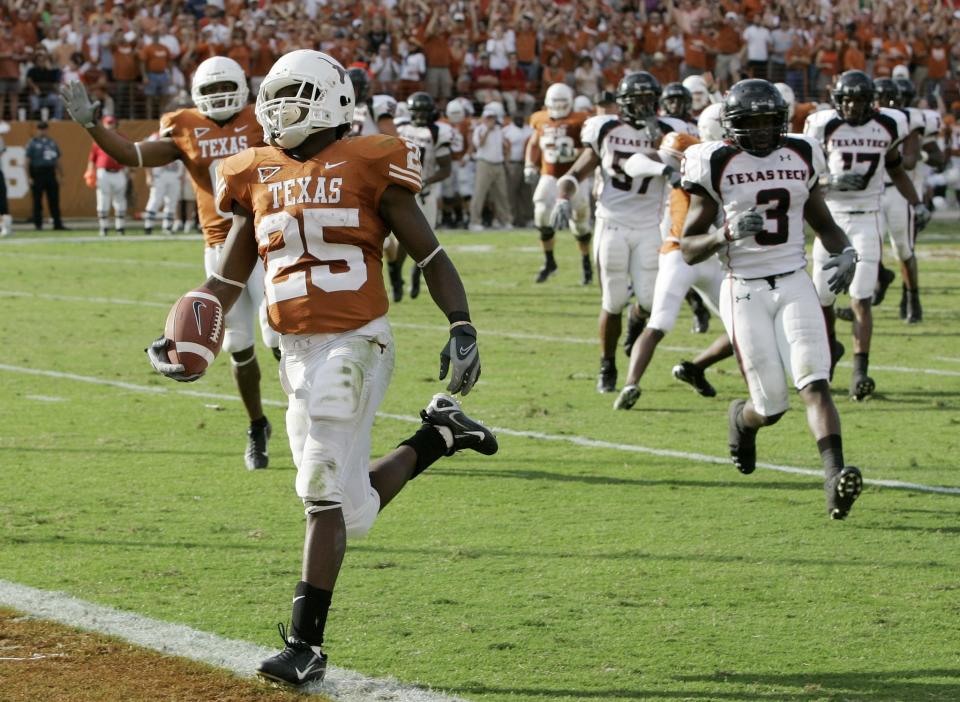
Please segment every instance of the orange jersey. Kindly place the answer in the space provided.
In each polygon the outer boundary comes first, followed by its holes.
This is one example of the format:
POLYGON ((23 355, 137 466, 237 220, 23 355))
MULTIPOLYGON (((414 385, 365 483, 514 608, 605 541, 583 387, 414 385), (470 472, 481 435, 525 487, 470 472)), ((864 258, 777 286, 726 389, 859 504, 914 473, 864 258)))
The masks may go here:
POLYGON ((532 114, 529 121, 534 131, 533 137, 540 153, 541 175, 561 177, 570 169, 582 146, 580 135, 583 124, 590 115, 583 112, 571 112, 568 116, 561 119, 552 119, 545 109, 532 114))
POLYGON ((665 238, 659 251, 662 255, 671 251, 680 249, 680 244, 686 216, 690 205, 690 194, 681 188, 671 188, 668 204, 670 221, 670 231, 669 236, 665 238))
POLYGON ((264 145, 263 131, 256 119, 253 106, 246 106, 234 117, 222 126, 201 114, 195 107, 164 114, 161 118, 161 136, 171 138, 181 153, 181 158, 191 177, 196 195, 199 221, 207 247, 223 244, 230 229, 232 216, 229 208, 222 210, 216 207, 213 184, 217 166, 225 158, 251 147, 264 145))
POLYGON ((356 329, 385 314, 389 306, 382 275, 382 247, 390 231, 379 210, 380 199, 387 186, 398 185, 416 193, 421 189, 421 166, 416 145, 387 135, 370 135, 336 141, 308 162, 298 162, 275 147, 254 148, 226 159, 220 166, 217 207, 229 212, 234 201, 253 214, 258 250, 265 265, 265 288, 270 325, 283 334, 337 333, 356 329))
POLYGON ((808 116, 817 110, 817 103, 813 102, 806 102, 795 104, 794 112, 791 123, 790 131, 801 135, 804 131, 804 126, 808 116))

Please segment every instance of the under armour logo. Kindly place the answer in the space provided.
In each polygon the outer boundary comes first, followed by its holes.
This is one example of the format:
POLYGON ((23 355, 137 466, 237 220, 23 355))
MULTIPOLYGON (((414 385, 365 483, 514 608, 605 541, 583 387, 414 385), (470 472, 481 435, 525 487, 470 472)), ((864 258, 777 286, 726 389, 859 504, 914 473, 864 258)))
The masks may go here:
POLYGON ((781 154, 780 153, 779 158, 781 162, 786 161, 791 161, 793 157, 789 154, 781 154))
POLYGON ((738 302, 742 300, 750 300, 750 295, 749 293, 744 296, 735 296, 735 301, 738 302))

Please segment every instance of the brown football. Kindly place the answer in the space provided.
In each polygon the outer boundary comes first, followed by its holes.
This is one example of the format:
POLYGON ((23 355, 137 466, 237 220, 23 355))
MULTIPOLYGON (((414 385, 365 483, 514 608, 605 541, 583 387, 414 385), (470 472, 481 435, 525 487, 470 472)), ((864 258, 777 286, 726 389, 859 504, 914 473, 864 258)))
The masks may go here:
POLYGON ((208 289, 200 287, 187 293, 178 300, 168 314, 164 333, 169 341, 167 350, 170 362, 182 364, 187 374, 202 373, 213 361, 221 349, 224 333, 224 315, 221 303, 208 289))

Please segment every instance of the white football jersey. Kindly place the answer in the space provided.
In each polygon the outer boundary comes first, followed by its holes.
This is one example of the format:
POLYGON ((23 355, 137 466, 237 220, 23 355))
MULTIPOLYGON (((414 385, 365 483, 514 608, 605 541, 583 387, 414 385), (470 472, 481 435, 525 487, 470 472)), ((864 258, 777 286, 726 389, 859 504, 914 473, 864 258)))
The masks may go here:
MULTIPOLYGON (((600 177, 597 182, 596 193, 596 216, 632 228, 639 228, 644 225, 658 227, 662 218, 665 198, 665 178, 652 176, 641 178, 631 178, 623 172, 623 163, 633 154, 641 152, 650 155, 656 155, 656 147, 647 130, 636 128, 611 115, 593 116, 585 122, 581 132, 581 142, 593 150, 600 159, 600 177)), ((673 125, 662 118, 657 118, 662 132, 666 133, 674 130, 673 125)))
POLYGON ((392 96, 379 94, 373 96, 369 106, 366 102, 355 106, 353 121, 350 136, 363 136, 380 134, 379 123, 380 118, 387 116, 393 117, 396 111, 397 102, 392 96))
POLYGON ((670 131, 675 131, 699 138, 700 134, 696 121, 689 121, 679 118, 668 116, 659 116, 658 119, 662 124, 670 125, 670 131))
POLYGON ((784 145, 765 157, 754 156, 729 143, 714 141, 692 145, 686 150, 682 164, 682 186, 694 194, 709 196, 717 202, 726 221, 754 207, 765 216, 765 231, 754 237, 729 242, 719 253, 726 269, 737 277, 750 279, 792 272, 805 267, 804 208, 811 190, 826 167, 824 155, 816 141, 803 136, 787 136, 784 145))
POLYGON ((924 118, 924 131, 921 140, 923 145, 936 142, 943 150, 943 144, 942 135, 944 124, 941 116, 938 111, 929 109, 923 109, 922 111, 924 118))
POLYGON ((398 126, 397 130, 399 136, 412 142, 420 148, 420 158, 422 166, 422 176, 424 180, 429 178, 437 171, 437 159, 452 152, 451 146, 454 139, 453 128, 448 124, 441 122, 435 122, 427 126, 419 126, 409 123, 398 126))
POLYGON ((885 163, 887 153, 900 145, 909 133, 908 116, 902 111, 889 108, 880 108, 865 124, 856 126, 846 123, 835 109, 814 112, 807 119, 803 134, 816 140, 825 151, 829 173, 838 174, 851 170, 866 176, 867 184, 863 191, 840 191, 831 189, 825 192, 825 199, 832 212, 873 212, 880 209, 880 200, 884 189, 885 163))

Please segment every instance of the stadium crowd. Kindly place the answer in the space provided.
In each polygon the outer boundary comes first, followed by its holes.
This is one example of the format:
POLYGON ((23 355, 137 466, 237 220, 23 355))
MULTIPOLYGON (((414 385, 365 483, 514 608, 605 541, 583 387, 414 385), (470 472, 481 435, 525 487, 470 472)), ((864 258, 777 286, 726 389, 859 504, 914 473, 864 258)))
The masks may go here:
POLYGON ((960 99, 960 14, 951 3, 918 1, 901 2, 720 0, 712 3, 678 0, 560 2, 553 0, 397 0, 211 1, 86 0, 74 2, 2 0, 0 14, 0 119, 62 118, 58 86, 78 77, 120 119, 157 117, 162 111, 187 99, 190 77, 198 64, 212 55, 230 56, 246 70, 254 94, 275 59, 292 49, 309 48, 325 51, 347 66, 362 66, 370 72, 374 91, 401 99, 423 89, 443 104, 453 96, 466 96, 481 103, 496 99, 528 114, 550 84, 564 81, 588 99, 613 88, 627 70, 649 69, 663 84, 701 73, 721 92, 744 74, 788 83, 800 100, 826 101, 826 90, 835 74, 856 67, 876 77, 889 76, 897 64, 907 65, 922 97, 947 106, 960 99))

